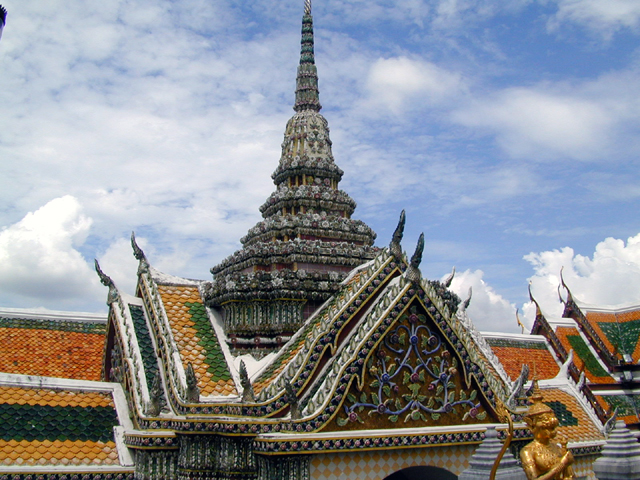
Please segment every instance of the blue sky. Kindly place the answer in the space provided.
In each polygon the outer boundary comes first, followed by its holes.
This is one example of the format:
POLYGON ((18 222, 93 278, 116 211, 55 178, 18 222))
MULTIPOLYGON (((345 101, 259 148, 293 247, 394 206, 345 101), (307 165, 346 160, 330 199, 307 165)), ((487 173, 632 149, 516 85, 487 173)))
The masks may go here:
MULTIPOLYGON (((313 7, 322 110, 330 125, 336 163, 346 172, 340 186, 359 203, 354 216, 365 221, 378 233, 378 246, 387 245, 401 209, 408 210, 404 248, 411 253, 421 231, 427 236, 422 271, 427 278, 442 278, 455 266, 458 272, 453 287, 463 295, 473 286, 470 316, 482 330, 517 331, 514 309, 520 308, 531 322, 527 283, 548 313, 560 312, 556 290, 560 268, 577 298, 600 305, 640 303, 640 180, 640 2, 633 0, 441 0, 369 1, 315 0, 313 7)), ((277 166, 284 127, 292 113, 303 1, 114 0, 100 5, 78 0, 1 0, 9 12, 0 48, 0 306, 105 311, 106 292, 91 269, 95 257, 123 290, 132 293, 136 267, 127 238, 134 229, 152 264, 165 273, 209 280, 209 269, 238 248, 240 238, 260 219, 258 208, 274 188, 270 176, 277 166)))

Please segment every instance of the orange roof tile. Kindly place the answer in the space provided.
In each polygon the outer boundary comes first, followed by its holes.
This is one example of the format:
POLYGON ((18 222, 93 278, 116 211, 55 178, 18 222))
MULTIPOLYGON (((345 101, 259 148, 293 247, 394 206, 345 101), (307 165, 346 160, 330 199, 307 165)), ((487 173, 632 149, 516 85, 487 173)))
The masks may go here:
POLYGON ((113 434, 113 426, 118 424, 117 415, 111 394, 106 392, 61 390, 5 386, 0 386, 0 421, 4 425, 0 432, 0 466, 22 465, 26 466, 43 465, 78 465, 82 464, 105 465, 118 465, 119 461, 113 434))
POLYGON ((569 441, 593 441, 604 440, 604 437, 600 430, 600 427, 594 423, 589 416, 575 398, 571 395, 560 389, 553 388, 549 389, 542 389, 543 402, 551 407, 558 418, 560 425, 558 429, 559 434, 564 436, 569 441))
POLYGON ((216 395, 232 395, 237 394, 236 387, 221 349, 217 337, 206 316, 206 312, 197 287, 189 286, 176 286, 158 285, 158 290, 160 294, 174 338, 179 350, 185 369, 188 363, 191 363, 198 378, 198 386, 203 396, 216 395), (202 323, 196 324, 200 319, 202 323))
POLYGON ((104 333, 87 333, 49 329, 27 328, 9 328, 0 326, 0 371, 8 373, 56 377, 87 380, 100 380, 101 374, 103 348, 105 337, 104 333))
POLYGON ((492 350, 499 359, 510 378, 515 380, 520 374, 522 365, 526 364, 530 366, 530 371, 533 372, 534 366, 538 380, 554 378, 559 373, 559 367, 553 355, 544 342, 529 341, 504 337, 506 338, 486 338, 492 350))

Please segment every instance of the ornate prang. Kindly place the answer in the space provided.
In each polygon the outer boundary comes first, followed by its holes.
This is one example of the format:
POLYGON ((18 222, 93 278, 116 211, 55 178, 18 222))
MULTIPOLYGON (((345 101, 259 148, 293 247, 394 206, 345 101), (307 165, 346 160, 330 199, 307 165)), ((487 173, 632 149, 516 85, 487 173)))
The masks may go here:
POLYGON ((191 363, 189 362, 187 366, 186 373, 186 381, 187 385, 186 396, 186 400, 191 403, 195 403, 199 401, 200 392, 197 383, 198 381, 191 363))
POLYGON ((374 244, 376 234, 363 222, 352 218, 357 203, 338 187, 344 172, 337 166, 333 155, 328 122, 320 113, 317 70, 315 63, 313 25, 310 2, 306 2, 302 22, 300 61, 297 73, 294 108, 295 113, 286 125, 279 164, 272 176, 276 189, 260 208, 263 217, 241 240, 242 248, 211 269, 213 281, 205 290, 206 305, 222 312, 223 327, 234 355, 249 353, 261 356, 282 346, 317 308, 338 291, 341 283, 353 269, 375 258, 379 250, 374 244))
POLYGON ((242 402, 246 403, 249 402, 255 402, 255 398, 253 388, 247 372, 246 367, 244 361, 241 361, 240 364, 239 374, 240 374, 241 385, 243 389, 242 396, 242 402))
POLYGON ((158 371, 154 377, 153 384, 149 392, 150 394, 150 402, 147 411, 147 415, 153 417, 157 417, 162 409, 163 403, 163 392, 161 383, 160 372, 158 371))
POLYGON ((115 285, 112 279, 101 270, 98 260, 94 258, 94 263, 95 269, 100 279, 101 283, 109 288, 108 296, 106 304, 109 305, 117 301, 119 294, 115 285))
POLYGON ((398 260, 402 260, 402 253, 401 242, 403 237, 406 218, 405 210, 402 210, 399 220, 398 224, 393 234, 392 239, 389 246, 391 254, 398 260))
POLYGON ((290 382, 287 380, 285 383, 285 387, 286 391, 285 398, 286 402, 290 405, 290 411, 291 421, 296 420, 301 418, 301 412, 299 404, 299 400, 290 382))
POLYGON ((424 233, 421 233, 417 244, 416 249, 411 259, 409 267, 406 272, 406 278, 413 283, 419 284, 422 277, 419 268, 419 266, 422 260, 422 256, 424 248, 424 233))

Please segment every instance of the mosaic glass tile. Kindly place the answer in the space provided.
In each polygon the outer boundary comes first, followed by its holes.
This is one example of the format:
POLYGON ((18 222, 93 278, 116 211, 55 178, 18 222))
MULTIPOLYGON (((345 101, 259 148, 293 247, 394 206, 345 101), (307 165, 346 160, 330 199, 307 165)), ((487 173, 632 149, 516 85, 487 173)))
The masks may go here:
POLYGON ((238 393, 215 332, 209 320, 197 287, 187 286, 176 286, 158 285, 158 290, 162 299, 170 326, 186 370, 187 363, 191 363, 198 378, 198 385, 201 395, 205 396, 216 395, 233 395, 238 393))
POLYGON ((154 379, 158 371, 158 367, 155 353, 147 324, 145 320, 143 308, 137 305, 129 305, 129 308, 133 322, 135 332, 140 350, 145 372, 145 377, 149 389, 153 384, 154 379))

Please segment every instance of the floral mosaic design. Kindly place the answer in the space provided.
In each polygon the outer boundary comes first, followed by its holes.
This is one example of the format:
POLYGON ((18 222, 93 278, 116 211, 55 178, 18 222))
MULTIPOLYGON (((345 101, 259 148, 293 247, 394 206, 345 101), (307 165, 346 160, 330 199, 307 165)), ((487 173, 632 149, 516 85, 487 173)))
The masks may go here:
POLYGON ((450 351, 438 333, 427 325, 427 317, 419 312, 416 305, 400 318, 399 325, 385 336, 367 364, 367 387, 361 394, 348 393, 343 407, 345 416, 337 419, 338 426, 344 427, 350 422, 364 423, 368 417, 384 417, 393 423, 407 424, 413 427, 416 422, 433 424, 439 422, 443 416, 460 417, 463 422, 469 419, 485 420, 487 414, 477 397, 477 390, 468 391, 461 387, 462 379, 457 358, 450 351))

